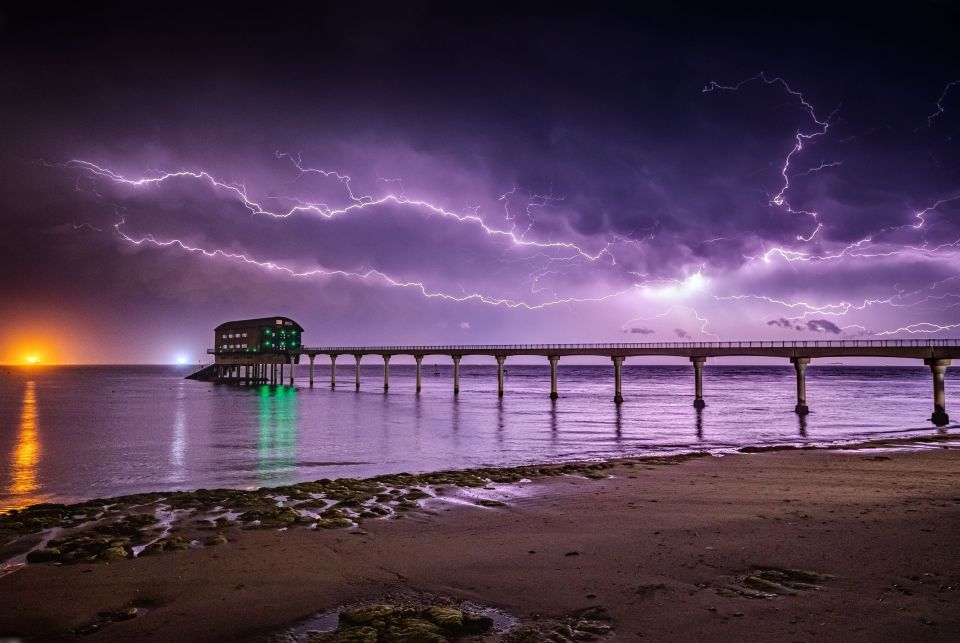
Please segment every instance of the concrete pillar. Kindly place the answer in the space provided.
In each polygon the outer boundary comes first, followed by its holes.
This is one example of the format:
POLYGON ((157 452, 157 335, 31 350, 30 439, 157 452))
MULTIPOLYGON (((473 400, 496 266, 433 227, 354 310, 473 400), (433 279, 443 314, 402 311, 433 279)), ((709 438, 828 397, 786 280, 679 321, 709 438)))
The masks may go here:
POLYGON ((389 388, 389 367, 390 355, 383 355, 384 379, 383 389, 386 393, 389 388))
POLYGON ((270 385, 275 387, 276 383, 277 365, 273 362, 270 366, 270 385))
POLYGON ((415 355, 414 358, 416 362, 416 393, 420 394, 421 390, 421 383, 422 363, 423 355, 415 355))
POLYGON ((360 367, 362 356, 361 354, 356 354, 355 357, 356 362, 355 369, 355 385, 356 391, 360 391, 360 367))
POLYGON ((336 363, 337 355, 333 354, 329 357, 331 358, 330 383, 331 389, 334 389, 336 386, 336 363))
POLYGON ((613 356, 612 359, 614 366, 615 392, 614 401, 617 405, 623 403, 622 390, 622 364, 624 360, 624 356, 613 356))
POLYGON ((461 355, 453 355, 452 358, 454 367, 453 371, 454 379, 454 395, 459 395, 459 364, 461 359, 461 355))
POLYGON ((559 356, 552 355, 548 357, 550 364, 550 370, 551 388, 550 399, 554 400, 558 399, 557 384, 557 371, 559 356))
POLYGON ((294 387, 295 379, 296 357, 291 357, 290 368, 289 385, 294 387))
POLYGON ((314 385, 314 367, 315 355, 309 355, 309 385, 312 389, 314 385))
POLYGON ((945 376, 947 367, 951 364, 951 360, 947 359, 927 359, 923 362, 930 367, 933 378, 934 408, 930 420, 937 426, 946 426, 949 422, 949 417, 946 411, 945 404, 945 376))
POLYGON ((500 355, 496 357, 497 362, 498 394, 499 397, 503 397, 504 393, 504 368, 505 356, 500 355))
POLYGON ((801 415, 805 415, 809 413, 809 408, 806 402, 805 373, 807 365, 810 363, 810 358, 802 357, 795 357, 790 360, 795 366, 797 377, 797 403, 795 408, 795 412, 801 415))
POLYGON ((285 370, 285 365, 282 361, 279 365, 279 374, 278 385, 282 386, 284 382, 285 370))
POLYGON ((705 407, 705 402, 703 398, 703 366, 706 361, 707 357, 692 357, 690 358, 695 370, 695 392, 694 407, 697 409, 701 409, 705 407))

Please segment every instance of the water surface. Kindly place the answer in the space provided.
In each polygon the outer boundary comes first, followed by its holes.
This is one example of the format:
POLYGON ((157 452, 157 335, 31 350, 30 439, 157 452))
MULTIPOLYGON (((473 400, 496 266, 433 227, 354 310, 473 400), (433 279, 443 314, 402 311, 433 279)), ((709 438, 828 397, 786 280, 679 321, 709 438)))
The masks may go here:
MULTIPOLYGON (((173 367, 80 367, 0 368, 0 510, 46 501, 69 501, 154 490, 270 486, 327 477, 356 476, 684 451, 694 449, 729 449, 747 445, 802 444, 935 434, 931 424, 932 388, 929 369, 922 366, 886 367, 811 366, 808 370, 808 399, 812 412, 805 420, 794 415, 795 378, 792 366, 707 366, 704 371, 707 406, 700 414, 692 406, 693 372, 690 366, 623 366, 623 405, 614 405, 611 366, 559 366, 560 400, 550 401, 548 366, 508 366, 505 398, 497 398, 495 366, 461 366, 461 394, 452 396, 452 368, 425 363, 423 393, 414 395, 413 365, 391 365, 390 393, 382 393, 382 366, 364 366, 362 392, 354 392, 352 364, 338 367, 338 389, 329 390, 327 367, 318 361, 316 388, 309 389, 301 366, 296 387, 237 387, 185 380, 186 369, 173 367)), ((950 371, 947 378, 948 407, 960 391, 960 384, 950 371)))

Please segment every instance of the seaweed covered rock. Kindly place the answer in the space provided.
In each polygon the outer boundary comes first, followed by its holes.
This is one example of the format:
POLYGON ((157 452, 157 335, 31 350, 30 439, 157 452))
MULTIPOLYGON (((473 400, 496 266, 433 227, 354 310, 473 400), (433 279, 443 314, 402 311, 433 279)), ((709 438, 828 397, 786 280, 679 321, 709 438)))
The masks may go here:
POLYGON ((204 541, 204 545, 209 546, 214 546, 218 545, 225 544, 229 541, 227 537, 222 533, 218 533, 208 538, 204 541))
POLYGON ((322 518, 316 522, 317 529, 338 529, 352 527, 354 523, 350 520, 346 518, 322 518))
POLYGON ((265 509, 251 510, 245 512, 238 517, 241 522, 244 523, 244 528, 280 528, 289 527, 297 523, 300 516, 299 512, 291 508, 285 507, 273 507, 265 509))
POLYGON ((338 643, 360 641, 387 643, 447 643, 468 636, 488 632, 494 623, 489 617, 447 605, 411 604, 398 605, 382 603, 343 609, 339 615, 339 626, 337 630, 314 635, 309 639, 311 643, 338 643))
POLYGON ((45 547, 29 552, 26 556, 26 561, 32 563, 47 562, 57 560, 63 553, 61 549, 54 547, 45 547))
POLYGON ((312 635, 309 639, 309 643, 377 643, 379 639, 378 631, 374 628, 366 626, 361 626, 357 627, 350 627, 340 628, 333 632, 312 635))
POLYGON ((339 616, 339 620, 344 623, 351 625, 364 625, 373 624, 382 626, 392 617, 398 612, 399 608, 393 605, 383 604, 376 604, 354 609, 346 609, 340 612, 339 616))
POLYGON ((157 540, 144 548, 140 555, 151 555, 166 551, 185 551, 191 548, 190 541, 182 537, 174 537, 157 540))
POLYGON ((132 556, 132 552, 120 545, 114 545, 103 550, 97 555, 97 559, 107 561, 112 561, 125 559, 132 556))
POLYGON ((434 623, 445 629, 457 631, 462 629, 464 620, 464 612, 456 608, 437 606, 433 606, 425 609, 425 615, 434 623))

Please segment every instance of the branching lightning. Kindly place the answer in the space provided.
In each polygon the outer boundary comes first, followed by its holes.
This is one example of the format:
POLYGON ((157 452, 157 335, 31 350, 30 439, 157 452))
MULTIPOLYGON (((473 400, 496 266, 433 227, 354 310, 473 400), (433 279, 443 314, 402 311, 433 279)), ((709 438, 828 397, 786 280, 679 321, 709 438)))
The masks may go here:
POLYGON ((464 223, 476 224, 485 234, 505 239, 515 246, 568 251, 588 261, 597 261, 605 256, 612 258, 608 243, 595 253, 588 252, 572 242, 553 241, 543 242, 529 240, 511 230, 503 230, 490 226, 477 214, 459 214, 424 200, 412 199, 402 195, 388 194, 379 198, 356 194, 350 185, 352 177, 333 171, 304 167, 299 159, 285 153, 277 152, 277 157, 290 160, 302 176, 311 173, 336 180, 344 186, 351 204, 344 207, 334 208, 321 203, 299 203, 284 210, 271 210, 249 195, 245 185, 228 183, 218 179, 205 170, 182 170, 174 172, 162 172, 155 176, 130 178, 94 163, 79 159, 71 159, 59 167, 79 169, 119 184, 135 187, 141 187, 157 185, 173 179, 190 179, 204 182, 217 190, 224 191, 236 198, 240 204, 252 214, 282 219, 299 214, 312 214, 328 219, 349 214, 369 207, 387 204, 409 206, 426 210, 434 214, 464 223))
MULTIPOLYGON (((794 146, 786 156, 780 171, 783 181, 779 191, 768 199, 771 205, 782 208, 789 214, 810 216, 816 224, 808 236, 798 235, 797 241, 810 242, 823 227, 817 212, 793 208, 787 200, 787 193, 790 189, 791 165, 794 159, 804 148, 805 144, 812 140, 826 135, 830 126, 830 121, 839 107, 824 120, 818 118, 815 108, 806 100, 801 92, 795 90, 783 79, 779 77, 769 78, 763 71, 732 86, 722 85, 713 80, 702 89, 703 93, 709 93, 717 90, 735 92, 751 82, 760 81, 769 86, 776 85, 798 100, 803 110, 808 113, 815 126, 809 131, 796 130, 794 146)), ((826 163, 822 162, 819 166, 794 175, 795 176, 805 176, 829 167, 833 167, 840 164, 839 162, 826 163)))
POLYGON ((315 278, 334 277, 355 278, 365 280, 377 280, 388 286, 415 289, 428 299, 441 299, 458 303, 474 301, 490 305, 531 310, 537 310, 563 304, 601 302, 633 292, 630 288, 596 297, 581 298, 577 297, 569 297, 533 304, 527 302, 494 297, 479 293, 467 293, 459 296, 447 293, 429 290, 423 282, 398 280, 378 270, 372 269, 360 272, 335 269, 316 269, 301 271, 277 262, 260 260, 243 253, 231 252, 221 249, 209 249, 189 244, 179 239, 160 240, 149 234, 138 237, 130 236, 121 229, 126 220, 122 218, 113 226, 118 236, 126 242, 138 246, 149 245, 160 248, 176 247, 188 252, 212 259, 221 258, 297 278, 315 278))
MULTIPOLYGON (((504 209, 505 228, 490 224, 477 205, 456 212, 431 200, 410 196, 402 178, 375 177, 386 193, 362 194, 350 174, 307 166, 300 155, 277 151, 274 156, 297 171, 292 183, 311 176, 333 184, 342 194, 334 205, 293 196, 256 197, 243 183, 228 182, 205 169, 151 172, 132 177, 91 161, 76 159, 50 166, 78 170, 98 197, 106 198, 95 189, 107 182, 133 189, 145 189, 179 181, 196 182, 228 198, 252 215, 281 220, 300 215, 313 216, 326 221, 380 206, 393 206, 449 220, 480 236, 486 235, 502 242, 504 271, 514 264, 529 270, 530 300, 475 291, 447 292, 428 285, 423 279, 404 280, 375 268, 352 270, 322 267, 307 269, 258 257, 249 252, 199 246, 179 238, 160 239, 152 234, 136 235, 127 231, 124 216, 112 226, 121 241, 137 246, 172 247, 205 258, 230 261, 295 278, 312 279, 338 278, 355 279, 416 291, 425 298, 457 302, 473 302, 513 309, 536 310, 564 304, 597 303, 631 294, 677 301, 705 287, 704 266, 686 278, 651 277, 632 268, 628 259, 618 264, 615 252, 623 258, 633 253, 643 256, 659 230, 658 220, 640 237, 612 234, 591 249, 569 240, 533 239, 538 214, 561 205, 566 197, 549 192, 522 191, 517 185, 497 197, 504 209), (595 297, 564 296, 546 284, 564 273, 590 266, 618 267, 620 277, 637 277, 630 286, 595 297)), ((711 81, 701 92, 735 92, 751 83, 760 83, 786 93, 810 119, 809 125, 795 130, 790 150, 779 165, 781 178, 777 192, 766 198, 771 210, 808 217, 815 223, 806 235, 798 234, 795 241, 812 246, 774 247, 744 258, 769 263, 776 258, 799 265, 853 259, 881 259, 902 255, 946 261, 960 253, 960 239, 937 239, 935 244, 925 240, 929 221, 945 217, 943 206, 960 200, 960 193, 950 194, 913 213, 910 222, 884 227, 856 241, 829 245, 819 233, 825 228, 819 211, 792 206, 789 198, 794 180, 841 167, 844 162, 822 160, 804 169, 796 168, 813 140, 827 136, 839 107, 824 118, 805 97, 782 78, 761 73, 730 86, 711 81), (891 241, 891 234, 923 234, 915 244, 891 241)), ((804 320, 814 316, 847 317, 874 307, 909 308, 914 310, 947 311, 960 307, 960 294, 927 292, 960 276, 955 275, 922 289, 862 300, 819 303, 763 294, 708 295, 715 301, 738 302, 753 301, 790 310, 788 320, 804 320)), ((936 333, 957 328, 959 324, 922 321, 887 330, 871 331, 859 323, 840 327, 843 331, 877 335, 936 333)), ((625 331, 632 323, 661 319, 678 310, 690 312, 702 336, 720 338, 706 329, 710 321, 691 306, 673 304, 664 312, 651 317, 636 317, 623 324, 625 331)), ((947 83, 936 103, 936 110, 927 117, 928 128, 945 111, 944 102, 960 80, 947 83)), ((699 242, 703 245, 758 234, 746 231, 732 237, 716 237, 699 242)), ((73 224, 75 229, 104 230, 90 223, 73 224)), ((76 189, 82 189, 78 175, 76 189)))
POLYGON ((935 119, 946 111, 943 106, 943 102, 952 88, 960 84, 960 79, 947 83, 936 103, 936 110, 927 117, 927 121, 928 127, 932 126, 933 119, 935 119))

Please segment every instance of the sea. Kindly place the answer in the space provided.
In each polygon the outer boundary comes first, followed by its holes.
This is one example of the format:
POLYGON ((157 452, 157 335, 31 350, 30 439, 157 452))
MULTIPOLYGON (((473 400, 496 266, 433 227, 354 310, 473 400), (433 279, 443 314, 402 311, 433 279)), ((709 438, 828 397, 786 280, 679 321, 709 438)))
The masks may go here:
MULTIPOLYGON (((932 389, 930 370, 922 365, 871 366, 812 365, 807 372, 808 417, 795 415, 796 380, 792 366, 707 365, 704 370, 706 409, 694 409, 692 366, 624 365, 622 405, 614 405, 612 366, 559 365, 559 400, 550 400, 548 365, 507 365, 504 397, 498 397, 495 365, 461 365, 459 395, 453 396, 452 366, 424 361, 422 393, 416 395, 414 365, 390 364, 390 391, 384 392, 382 364, 363 365, 361 391, 355 391, 353 365, 338 365, 336 389, 329 387, 329 366, 318 361, 315 386, 310 388, 302 365, 295 386, 243 387, 184 379, 190 367, 158 366, 58 366, 0 367, 0 512, 44 502, 69 502, 149 491, 228 487, 254 488, 327 478, 597 459, 706 450, 722 454, 745 446, 842 444, 881 438, 928 436, 956 430, 953 425, 939 429, 931 425, 932 389)), ((960 378, 947 372, 947 404, 959 399, 960 378)))

